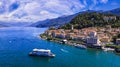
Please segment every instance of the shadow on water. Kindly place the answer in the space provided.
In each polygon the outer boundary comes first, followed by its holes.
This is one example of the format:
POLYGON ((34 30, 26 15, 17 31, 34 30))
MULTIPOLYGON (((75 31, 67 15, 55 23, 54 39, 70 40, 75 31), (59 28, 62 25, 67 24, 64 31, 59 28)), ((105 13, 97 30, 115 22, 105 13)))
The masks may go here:
POLYGON ((53 58, 49 57, 45 57, 35 56, 29 56, 29 58, 30 58, 34 61, 44 61, 48 62, 53 58))

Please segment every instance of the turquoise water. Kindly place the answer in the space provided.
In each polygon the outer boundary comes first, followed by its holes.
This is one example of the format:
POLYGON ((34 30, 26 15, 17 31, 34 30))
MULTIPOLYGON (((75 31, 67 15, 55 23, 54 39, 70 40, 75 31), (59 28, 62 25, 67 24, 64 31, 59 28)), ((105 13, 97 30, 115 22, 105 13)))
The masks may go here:
POLYGON ((120 67, 120 56, 115 54, 111 52, 107 52, 88 49, 89 50, 84 50, 75 48, 71 46, 68 46, 55 43, 46 41, 39 38, 38 39, 38 34, 43 32, 46 29, 32 28, 16 28, 12 27, 14 28, 1 28, 0 31, 0 67, 120 67), (36 57, 32 57, 28 56, 28 53, 34 48, 51 49, 54 54, 55 52, 56 56, 55 58, 50 58, 36 57))

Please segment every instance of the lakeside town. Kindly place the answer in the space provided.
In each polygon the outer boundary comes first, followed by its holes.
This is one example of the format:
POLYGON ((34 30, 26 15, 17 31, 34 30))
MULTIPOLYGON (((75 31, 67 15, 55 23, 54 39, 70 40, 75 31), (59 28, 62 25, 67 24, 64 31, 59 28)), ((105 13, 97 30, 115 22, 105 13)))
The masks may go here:
POLYGON ((109 26, 103 27, 91 27, 80 29, 74 29, 74 27, 72 24, 71 29, 50 29, 44 32, 44 34, 41 34, 41 38, 56 42, 66 44, 75 46, 73 45, 81 45, 81 44, 86 46, 90 48, 94 48, 101 49, 104 47, 106 47, 106 49, 110 48, 110 50, 114 50, 115 52, 120 53, 119 46, 120 48, 119 43, 120 45, 120 38, 115 38, 114 40, 114 36, 115 37, 119 34, 120 28, 111 28, 111 26, 107 25, 109 26))

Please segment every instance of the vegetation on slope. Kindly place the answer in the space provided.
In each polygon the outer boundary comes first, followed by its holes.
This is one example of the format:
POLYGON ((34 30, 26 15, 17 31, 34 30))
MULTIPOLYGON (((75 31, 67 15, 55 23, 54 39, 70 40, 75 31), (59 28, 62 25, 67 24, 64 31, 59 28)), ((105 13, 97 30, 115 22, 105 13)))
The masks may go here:
POLYGON ((75 18, 71 20, 71 22, 61 27, 61 28, 66 29, 70 29, 73 24, 74 28, 79 29, 89 27, 105 27, 106 25, 110 25, 112 27, 120 27, 120 16, 115 15, 111 14, 101 13, 95 12, 91 12, 93 13, 84 13, 77 16, 75 18))

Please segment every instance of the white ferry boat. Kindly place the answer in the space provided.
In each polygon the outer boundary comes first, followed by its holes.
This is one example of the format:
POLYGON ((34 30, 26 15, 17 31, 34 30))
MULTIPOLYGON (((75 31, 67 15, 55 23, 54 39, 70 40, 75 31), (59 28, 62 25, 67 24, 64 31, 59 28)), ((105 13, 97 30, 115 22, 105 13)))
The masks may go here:
POLYGON ((29 53, 29 56, 36 56, 49 57, 55 57, 55 54, 52 53, 51 50, 41 49, 35 49, 37 48, 33 49, 33 51, 29 53))

